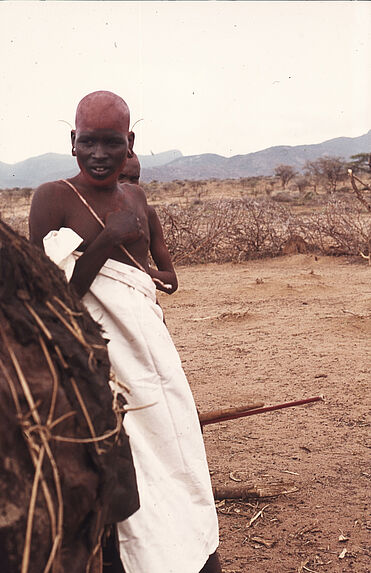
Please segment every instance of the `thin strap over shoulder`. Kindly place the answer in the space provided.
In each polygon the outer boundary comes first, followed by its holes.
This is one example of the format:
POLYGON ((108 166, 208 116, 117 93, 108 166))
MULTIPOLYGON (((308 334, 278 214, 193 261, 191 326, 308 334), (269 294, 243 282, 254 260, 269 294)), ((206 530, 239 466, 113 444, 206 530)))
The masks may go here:
POLYGON ((100 218, 94 210, 78 190, 70 181, 64 179, 60 180, 65 183, 72 189, 82 202, 88 209, 93 216, 104 229, 105 225, 101 218, 100 218))
MULTIPOLYGON (((105 224, 95 211, 87 201, 73 184, 69 180, 62 179, 61 181, 67 184, 75 193, 79 198, 84 205, 85 205, 92 215, 101 226, 103 228, 105 228, 105 224)), ((123 245, 118 246, 127 257, 141 270, 146 273, 145 269, 128 251, 123 245)))

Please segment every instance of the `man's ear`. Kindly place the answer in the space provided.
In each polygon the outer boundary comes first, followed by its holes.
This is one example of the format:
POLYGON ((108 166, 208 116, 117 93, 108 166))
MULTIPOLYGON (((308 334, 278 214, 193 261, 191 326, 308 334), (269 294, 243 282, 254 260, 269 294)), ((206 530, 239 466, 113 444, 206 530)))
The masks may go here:
POLYGON ((76 156, 75 146, 76 134, 76 130, 71 130, 71 135, 72 151, 72 155, 75 156, 76 156))
POLYGON ((132 131, 131 130, 128 134, 128 152, 127 156, 130 158, 134 157, 133 156, 133 149, 135 138, 135 133, 132 131))

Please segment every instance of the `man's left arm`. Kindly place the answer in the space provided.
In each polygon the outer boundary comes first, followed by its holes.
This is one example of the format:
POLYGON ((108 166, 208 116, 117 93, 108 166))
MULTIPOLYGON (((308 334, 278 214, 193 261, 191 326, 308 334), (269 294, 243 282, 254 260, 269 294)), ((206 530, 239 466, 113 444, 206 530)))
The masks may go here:
POLYGON ((155 210, 152 206, 148 206, 148 218, 150 234, 150 251, 157 268, 149 267, 149 273, 152 278, 160 279, 163 283, 171 285, 171 289, 166 289, 157 284, 157 288, 169 294, 174 293, 178 287, 177 277, 171 259, 168 249, 165 242, 161 223, 155 210))

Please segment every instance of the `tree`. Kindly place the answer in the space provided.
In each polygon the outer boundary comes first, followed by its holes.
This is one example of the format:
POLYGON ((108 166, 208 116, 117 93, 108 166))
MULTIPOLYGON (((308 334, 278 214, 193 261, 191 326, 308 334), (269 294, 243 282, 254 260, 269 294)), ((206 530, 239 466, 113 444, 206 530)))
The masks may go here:
POLYGON ((309 185, 309 181, 307 177, 303 176, 299 176, 295 179, 295 183, 299 191, 300 192, 302 193, 308 186, 309 185))
POLYGON ((328 185, 331 192, 335 192, 340 179, 344 178, 346 174, 346 167, 344 159, 338 157, 324 156, 312 161, 305 162, 305 174, 310 176, 314 183, 314 188, 315 192, 318 184, 323 182, 328 185))
POLYGON ((280 178, 282 186, 282 188, 285 188, 288 182, 296 175, 296 171, 294 169, 291 165, 287 165, 281 164, 276 166, 274 171, 276 176, 280 178))
POLYGON ((359 153, 351 156, 351 160, 348 164, 348 168, 352 169, 352 171, 356 173, 359 172, 367 172, 371 171, 371 153, 359 153))

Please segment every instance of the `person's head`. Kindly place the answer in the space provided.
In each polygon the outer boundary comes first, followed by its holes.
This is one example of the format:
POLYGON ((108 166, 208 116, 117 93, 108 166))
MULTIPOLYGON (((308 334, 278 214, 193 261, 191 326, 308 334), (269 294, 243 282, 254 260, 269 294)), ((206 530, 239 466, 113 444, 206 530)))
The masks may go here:
POLYGON ((119 182, 122 183, 139 184, 140 174, 141 166, 140 168, 140 163, 136 154, 132 151, 132 156, 128 157, 123 169, 119 176, 119 182))
POLYGON ((98 186, 107 186, 115 182, 123 168, 128 154, 131 150, 134 142, 134 134, 129 131, 130 114, 128 106, 120 96, 108 91, 98 91, 87 95, 78 104, 75 121, 76 129, 71 132, 72 152, 76 157, 81 171, 91 184, 98 186))

